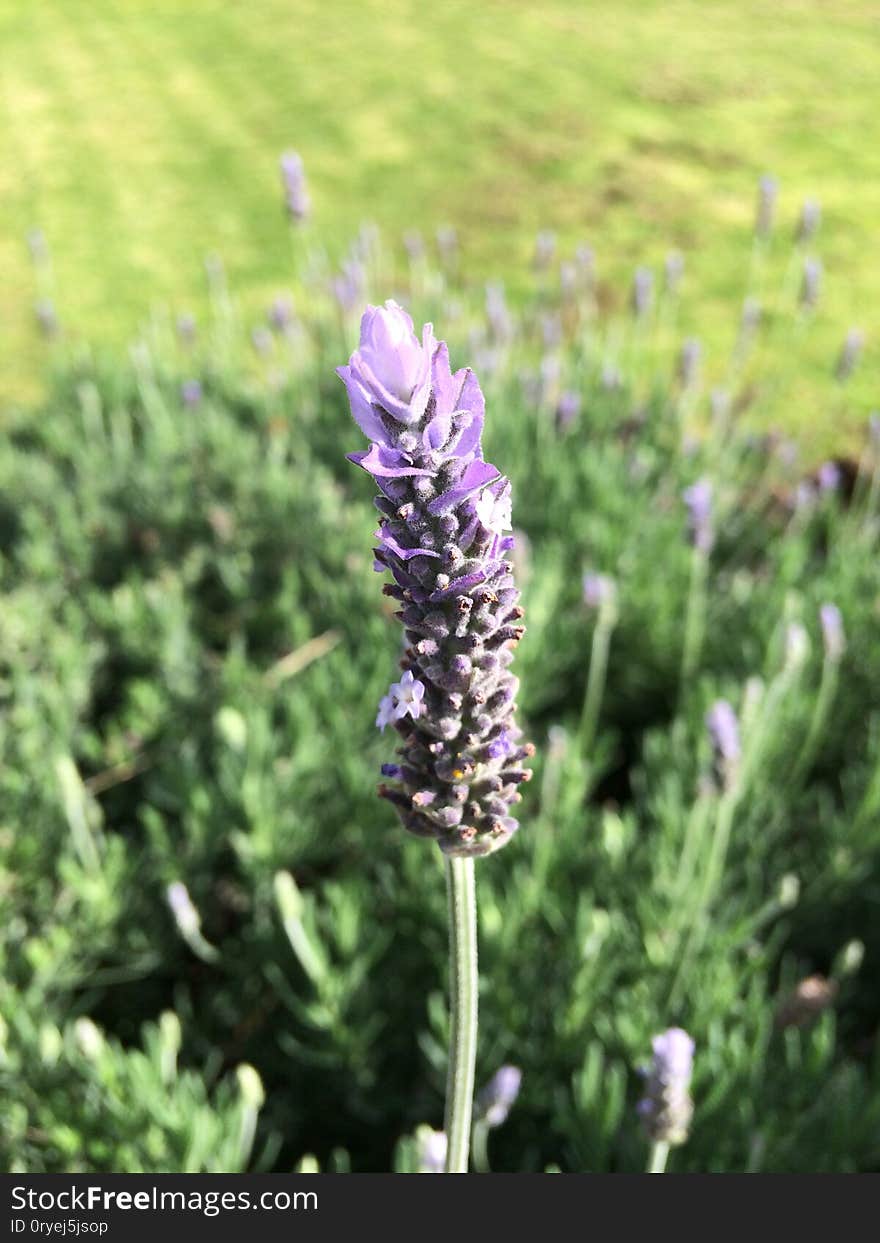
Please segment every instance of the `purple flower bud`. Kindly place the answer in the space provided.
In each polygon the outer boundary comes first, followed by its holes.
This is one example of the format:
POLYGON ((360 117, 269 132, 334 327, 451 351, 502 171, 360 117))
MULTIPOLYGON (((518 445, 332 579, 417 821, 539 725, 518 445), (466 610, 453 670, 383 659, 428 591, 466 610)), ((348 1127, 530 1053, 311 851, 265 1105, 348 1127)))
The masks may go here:
POLYGON ((181 384, 181 399, 184 405, 189 408, 194 408, 201 403, 203 395, 202 385, 198 379, 188 379, 181 384))
POLYGON ((281 335, 288 333, 294 320, 294 305, 293 300, 289 295, 283 294, 275 297, 269 308, 267 318, 272 330, 281 335))
POLYGON ((806 199, 802 206, 797 229, 797 240, 800 245, 806 245, 814 238, 819 228, 821 220, 821 207, 818 201, 811 199, 806 199))
POLYGON ((579 393, 567 390, 560 395, 556 411, 557 426, 561 429, 567 429, 578 416, 581 405, 581 399, 579 393))
POLYGON ((823 463, 819 468, 817 474, 817 481, 820 492, 827 494, 837 492, 841 482, 841 469, 835 461, 830 460, 823 463))
POLYGON ((38 326, 44 338, 48 340, 56 338, 60 332, 60 326, 56 310, 52 301, 47 298, 42 298, 37 301, 34 310, 38 326))
POLYGON ((690 1086, 693 1065, 694 1041, 682 1028, 671 1028, 652 1039, 653 1056, 651 1065, 646 1074, 645 1094, 637 1108, 648 1138, 655 1142, 679 1145, 686 1141, 693 1113, 693 1105, 690 1095, 690 1086))
POLYGON ((292 152, 283 153, 280 163, 285 208, 291 219, 297 222, 305 221, 310 212, 310 199, 307 188, 303 162, 298 153, 292 152))
POLYGON ((597 611, 607 607, 615 602, 617 593, 615 580, 610 576, 591 571, 584 574, 582 580, 582 599, 588 609, 597 611))
POLYGON ((758 192, 758 200, 756 212, 755 231, 757 237, 763 239, 768 237, 772 231, 778 194, 778 182, 776 178, 768 173, 760 178, 758 192))
POLYGON ((711 483, 705 479, 700 479, 684 491, 683 497, 688 513, 688 535, 692 546, 703 552, 709 552, 713 543, 712 516, 713 502, 713 492, 711 483))
POLYGON ((475 1101, 475 1118, 491 1128, 496 1128, 504 1123, 519 1094, 522 1080, 522 1072, 518 1067, 511 1065, 503 1065, 480 1092, 475 1101))
POLYGON ((535 244, 534 265, 537 271, 546 270, 551 264, 555 254, 556 246, 556 236, 550 231, 545 230, 538 233, 535 244))
POLYGON ((817 259, 809 256, 804 260, 799 302, 802 309, 811 310, 815 308, 818 302, 822 275, 822 263, 817 259))
POLYGON ((27 243, 31 261, 37 269, 47 265, 49 258, 48 244, 42 229, 34 228, 27 233, 27 243))
POLYGON ((524 628, 508 557, 512 550, 509 481, 482 456, 483 396, 470 368, 452 373, 446 343, 436 343, 429 325, 417 340, 410 318, 392 301, 383 308, 369 307, 362 320, 359 348, 339 374, 346 385, 354 418, 371 442, 368 449, 347 455, 372 476, 381 493, 375 500, 381 516, 374 553, 377 565, 391 571, 385 592, 400 602, 399 617, 407 632, 403 675, 382 700, 376 722, 380 729, 392 724, 402 739, 400 771, 379 792, 395 806, 406 829, 418 836, 433 838, 447 855, 486 855, 506 844, 518 826, 509 811, 520 798, 516 787, 531 776, 524 763, 534 748, 522 745, 514 717, 517 682, 507 669, 524 628))
POLYGON ((701 343, 695 338, 689 338, 682 345, 679 361, 678 375, 682 388, 689 389, 695 384, 698 374, 702 351, 701 343))
POLYGON ((654 279, 652 271, 645 267, 639 267, 634 274, 631 295, 631 306, 632 312, 637 319, 643 318, 649 314, 653 300, 653 291, 654 279))
POLYGON ((411 262, 418 262, 425 258, 425 244, 421 233, 415 230, 410 230, 405 233, 403 239, 403 243, 408 257, 411 262))
POLYGON ((843 383, 849 379, 858 363, 865 343, 864 333, 859 328, 852 328, 848 332, 839 356, 835 374, 837 381, 843 383))
POLYGON ((684 257, 679 251, 672 251, 666 256, 664 267, 665 288, 667 293, 671 295, 678 292, 684 272, 684 257))
POLYGON ((820 620, 826 656, 831 661, 838 661, 843 654, 846 644, 842 615, 838 607, 832 603, 823 603, 819 609, 820 620))
POLYGON ((446 1134, 441 1131, 436 1131, 424 1125, 416 1130, 417 1152, 417 1157, 420 1173, 444 1173, 448 1145, 446 1134))
POLYGON ((455 229, 450 226, 439 227, 436 233, 436 245, 442 261, 447 267, 456 262, 458 251, 458 237, 455 229))
POLYGON ((196 338, 197 332, 196 320, 191 313, 186 312, 179 315, 176 321, 176 330, 179 341, 185 346, 189 346, 193 344, 196 338))
POLYGON ((739 724, 735 711, 727 700, 718 700, 712 706, 706 716, 706 723, 713 749, 715 781, 719 789, 728 789, 732 784, 741 754, 739 724))

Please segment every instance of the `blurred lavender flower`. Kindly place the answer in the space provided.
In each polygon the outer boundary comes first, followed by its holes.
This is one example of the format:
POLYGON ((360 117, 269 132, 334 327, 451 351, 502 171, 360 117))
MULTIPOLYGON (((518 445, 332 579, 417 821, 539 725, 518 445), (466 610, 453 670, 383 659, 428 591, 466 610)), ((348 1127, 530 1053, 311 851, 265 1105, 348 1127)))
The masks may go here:
POLYGON ((446 1133, 440 1131, 436 1131, 427 1126, 422 1126, 416 1129, 415 1135, 417 1147, 417 1159, 420 1173, 444 1173, 448 1145, 446 1133))
POLYGON ((178 339, 182 345, 189 347, 195 342, 197 331, 197 327, 195 318, 190 312, 185 312, 178 315, 176 322, 176 331, 178 339))
POLYGON ((770 174, 765 174, 759 179, 757 210, 756 208, 755 230, 756 236, 761 239, 767 238, 770 234, 773 227, 778 194, 778 180, 770 174))
POLYGON ((820 606, 819 614, 826 656, 831 661, 839 661, 845 649, 846 643, 842 614, 839 609, 834 603, 825 603, 820 606))
POLYGON ((485 305, 487 322, 491 339, 500 344, 508 342, 513 337, 513 322, 506 303, 504 288, 501 283, 491 283, 486 285, 486 298, 485 305))
POLYGON ((684 491, 682 495, 688 512, 688 531, 689 539, 693 547, 702 552, 706 553, 710 551, 713 543, 712 516, 713 504, 713 490, 710 480, 700 479, 684 491))
POLYGON ((641 319, 648 315, 652 307, 654 280, 653 272, 647 267, 638 267, 634 274, 631 292, 631 309, 633 314, 637 319, 641 319))
POLYGON ((191 899, 187 888, 183 882, 177 881, 168 885, 166 893, 167 902, 177 925, 184 938, 188 939, 199 932, 201 925, 200 916, 191 899))
POLYGON ((608 607, 616 602, 617 590, 615 580, 610 576, 592 571, 588 571, 582 577, 582 598, 586 607, 591 610, 598 611, 608 607))
POLYGON ((370 441, 369 449, 347 455, 373 477, 381 492, 374 502, 381 515, 375 551, 376 566, 389 569, 393 578, 383 590, 402 604, 398 615, 406 628, 405 672, 380 705, 378 724, 393 724, 401 736, 399 781, 380 787, 380 794, 393 803, 409 832, 436 840, 446 854, 464 856, 485 855, 503 846, 518 827, 509 810, 521 798, 516 787, 531 776, 523 764, 534 748, 521 745, 513 714, 517 681, 507 670, 522 632, 522 614, 507 557, 512 548, 509 480, 483 458, 481 443, 485 404, 476 378, 468 368, 452 374, 446 344, 435 340, 431 324, 416 338, 410 316, 390 300, 384 307, 369 307, 362 318, 359 347, 338 373, 345 383, 354 419, 370 441))
POLYGON ((576 247, 574 258, 578 272, 580 283, 585 292, 591 292, 595 283, 596 271, 595 254, 592 247, 585 243, 576 247))
POLYGON ((290 218, 297 222, 302 222, 309 216, 311 205, 306 183, 305 172, 302 159, 297 152, 288 151, 281 156, 280 163, 285 208, 290 218))
POLYGON ((797 242, 801 245, 807 245, 815 236, 818 231, 821 221, 821 207, 818 201, 807 198, 802 205, 797 231, 797 242))
POLYGON ((258 355, 264 357, 271 353, 273 346, 273 339, 269 330, 261 325, 254 327, 251 333, 251 341, 253 348, 258 355))
POLYGON ((560 395, 556 410, 556 416, 557 426, 561 429, 567 429, 573 422, 579 413, 581 405, 581 399, 578 393, 567 389, 560 395))
POLYGON ((858 363, 865 343, 864 333, 858 328, 852 328, 848 332, 839 356, 835 372, 836 378, 839 382, 844 382, 849 379, 858 363))
POLYGON ((48 263, 49 257, 48 244, 43 230, 39 228, 34 228, 27 233, 27 244, 31 261, 36 268, 44 267, 48 263))
POLYGON ((580 281, 577 267, 572 261, 566 261, 560 264, 559 275, 561 296, 564 301, 569 303, 574 300, 578 292, 580 281))
POLYGON ((182 403, 189 408, 194 408, 201 403, 203 395, 203 390, 202 385, 198 379, 188 379, 183 382, 180 389, 182 403))
POLYGON ((351 257, 342 264, 340 271, 331 281, 331 291, 340 309, 347 314, 362 303, 366 292, 367 278, 366 270, 362 261, 355 257, 351 257))
POLYGON ((441 260, 446 267, 454 265, 458 256, 458 238, 456 230, 451 226, 444 226, 437 229, 436 236, 436 243, 441 260))
POLYGON ((706 722, 713 750, 713 764, 716 783, 719 789, 730 789, 741 755, 741 748, 738 718, 731 704, 725 700, 717 700, 712 706, 706 716, 706 722))
POLYGON ((46 340, 56 339, 60 332, 60 325, 55 306, 49 298, 40 298, 36 303, 34 309, 35 316, 40 332, 46 340))
POLYGON ((519 1094, 522 1080, 522 1072, 518 1067, 511 1065, 503 1065, 480 1092, 475 1100, 475 1122, 481 1122, 490 1128, 496 1128, 504 1123, 519 1094))
POLYGON ((801 289, 799 301, 801 308, 810 310, 815 309, 819 298, 823 268, 820 260, 809 256, 803 262, 801 289))
POLYGON ((695 338, 688 338, 683 344, 680 352, 678 371, 679 381, 683 389, 692 388, 698 377, 702 349, 700 341, 695 338))
POLYGON ((416 230, 409 230, 404 235, 403 242, 408 258, 412 262, 417 262, 423 260, 425 256, 425 244, 422 235, 416 230))
POLYGON ((541 329, 544 348, 548 350, 555 349, 561 345, 563 334, 561 317, 555 313, 544 313, 541 317, 541 329))
POLYGON ((653 1058, 651 1066, 646 1072, 645 1095, 636 1107, 647 1135, 654 1142, 679 1145, 686 1141, 693 1113, 693 1105, 690 1092, 693 1062, 694 1041, 682 1028, 671 1028, 652 1039, 653 1058))
POLYGON ((534 257, 534 265, 537 271, 546 270, 552 262, 556 251, 556 236, 551 231, 543 230, 536 237, 534 257))
POLYGON ((289 294, 281 294, 274 298, 269 308, 267 317, 271 329, 280 335, 288 334, 293 324, 295 312, 293 300, 289 294))
POLYGON ((837 492, 841 483, 841 473, 840 468, 834 460, 828 460, 820 465, 817 474, 817 483, 820 492, 825 494, 837 492))
POLYGON ((683 277, 685 264, 683 255, 677 251, 673 251, 666 255, 664 266, 665 291, 671 295, 678 292, 683 277))

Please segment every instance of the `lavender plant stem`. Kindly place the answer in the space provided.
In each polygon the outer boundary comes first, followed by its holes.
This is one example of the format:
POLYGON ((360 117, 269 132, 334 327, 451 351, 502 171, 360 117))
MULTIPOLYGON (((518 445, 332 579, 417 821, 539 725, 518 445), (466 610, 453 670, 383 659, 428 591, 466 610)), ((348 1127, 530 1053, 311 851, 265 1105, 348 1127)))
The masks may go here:
POLYGON ((468 1169, 477 1038, 478 976, 476 910, 474 859, 470 857, 446 856, 446 868, 450 940, 450 1044, 445 1121, 445 1130, 448 1141, 445 1173, 466 1173, 468 1169))
POLYGON ((587 683, 578 734, 578 754, 588 759, 594 741, 598 718, 605 686, 610 643, 616 619, 613 613, 609 614, 607 610, 601 610, 593 636, 587 683))
POLYGON ((703 639, 706 609, 706 582, 708 567, 708 559, 704 550, 695 546, 692 551, 691 576, 686 612, 680 681, 680 697, 684 696, 699 662, 703 639))

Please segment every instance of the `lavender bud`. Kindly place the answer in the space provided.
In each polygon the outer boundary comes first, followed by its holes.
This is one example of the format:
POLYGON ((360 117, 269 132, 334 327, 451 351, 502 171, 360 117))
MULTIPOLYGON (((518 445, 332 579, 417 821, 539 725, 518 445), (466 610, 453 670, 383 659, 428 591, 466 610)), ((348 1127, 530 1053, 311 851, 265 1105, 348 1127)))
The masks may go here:
POLYGON ((429 324, 417 339, 410 316, 390 300, 384 307, 369 307, 362 318, 359 347, 338 373, 345 383, 354 419, 370 441, 369 449, 347 455, 373 477, 381 493, 377 506, 382 514, 374 551, 377 568, 390 570, 393 579, 384 590, 399 601, 406 637, 402 675, 381 702, 376 724, 382 729, 392 724, 401 738, 399 771, 378 792, 395 806, 407 831, 436 840, 444 853, 461 856, 485 855, 503 846, 519 826, 509 812, 520 797, 516 787, 531 776, 524 764, 534 748, 522 745, 514 717, 517 681, 509 672, 514 647, 524 633, 509 558, 512 549, 509 481, 482 457, 483 397, 472 370, 450 371, 447 344, 437 341, 429 324))
POLYGON ((188 379, 182 383, 180 391, 182 403, 189 408, 195 408, 201 403, 203 395, 203 390, 200 381, 196 379, 188 379))
POLYGON ((697 379, 702 350, 700 342, 695 338, 689 338, 682 345, 679 361, 678 376, 682 388, 689 389, 694 385, 697 379))
POLYGON ((420 1173, 444 1173, 447 1150, 447 1138, 444 1132, 434 1130, 427 1126, 422 1126, 416 1129, 415 1137, 417 1146, 417 1157, 420 1173))
POLYGON ((713 492, 711 483, 705 479, 700 479, 684 491, 682 495, 688 512, 688 535, 691 545, 698 550, 705 553, 710 551, 714 541, 712 526, 712 508, 713 492))
POLYGON ((817 483, 820 492, 826 494, 837 492, 841 482, 841 469, 835 461, 830 460, 821 464, 817 473, 817 483))
POLYGON ((578 416, 580 410, 581 400, 579 393, 567 390, 560 395, 556 411, 557 426, 562 430, 568 428, 578 416))
POLYGON ((706 723, 712 744, 714 761, 714 773, 717 786, 721 789, 730 789, 741 754, 739 724, 735 711, 727 700, 718 700, 713 704, 706 717, 706 723))
POLYGON ((48 245, 44 232, 39 228, 34 228, 27 233, 27 243, 31 261, 36 268, 46 267, 49 259, 48 245))
POLYGON ((189 347, 195 342, 197 331, 196 320, 192 314, 185 312, 178 316, 176 322, 176 330, 178 339, 182 345, 189 347))
POLYGON ((826 656, 828 660, 836 662, 843 656, 846 644, 842 615, 838 607, 832 603, 823 603, 819 609, 820 620, 826 656))
POLYGON ((651 1066, 646 1073, 645 1094, 637 1108, 647 1135, 651 1141, 679 1145, 686 1141, 693 1113, 693 1105, 690 1093, 694 1047, 693 1039, 681 1028, 671 1028, 652 1039, 653 1056, 651 1066))
POLYGON ((818 302, 822 273, 822 264, 817 258, 808 257, 804 260, 799 302, 802 309, 811 310, 815 308, 818 302))
POLYGON ((638 319, 646 317, 650 312, 653 300, 653 288, 654 280, 652 271, 645 267, 638 267, 634 274, 631 295, 631 309, 634 316, 638 319))
POLYGON ((183 882, 172 882, 167 888, 166 896, 170 910, 180 931, 184 938, 188 939, 199 932, 201 924, 200 916, 191 899, 188 891, 183 882))
POLYGON ((309 215, 311 206, 307 187, 303 162, 298 153, 290 151, 283 154, 280 160, 280 166, 285 208, 290 218, 297 223, 303 222, 309 215))
POLYGON ((56 310, 53 303, 48 298, 40 298, 35 305, 34 310, 36 320, 41 333, 46 340, 51 340, 57 337, 60 331, 60 326, 56 310))
POLYGON ((294 304, 291 296, 282 294, 277 296, 272 302, 269 308, 267 317, 271 329, 280 335, 284 335, 289 332, 294 320, 294 304))
POLYGON ((583 575, 582 584, 582 596, 584 604, 589 610, 601 612, 613 609, 617 600, 617 588, 615 580, 610 576, 590 571, 583 575))
POLYGON ((766 239, 772 231, 778 194, 778 183, 776 177, 766 173, 759 181, 758 196, 755 224, 755 231, 757 238, 766 239))
POLYGON ((436 245, 442 261, 447 267, 455 263, 458 253, 458 237, 455 229, 450 226, 439 227, 436 233, 436 245))
POLYGON ((865 340, 864 334, 859 328, 852 328, 848 332, 839 356, 835 374, 837 381, 843 383, 849 379, 858 363, 863 349, 865 340))
POLYGON ((535 269, 539 271, 546 270, 552 262, 555 254, 556 246, 556 236, 550 231, 545 230, 538 233, 535 244, 534 263, 535 269))
POLYGON ((672 251, 666 256, 664 268, 665 289, 668 295, 672 295, 678 292, 684 272, 684 257, 679 251, 672 251))
POLYGON ((806 245, 814 238, 819 228, 821 220, 821 207, 818 201, 811 199, 806 199, 802 206, 797 229, 797 242, 801 245, 806 245))
POLYGON ((475 1100, 475 1120, 483 1123, 490 1128, 496 1128, 504 1123, 519 1094, 522 1078, 522 1070, 512 1065, 503 1065, 480 1092, 475 1100))

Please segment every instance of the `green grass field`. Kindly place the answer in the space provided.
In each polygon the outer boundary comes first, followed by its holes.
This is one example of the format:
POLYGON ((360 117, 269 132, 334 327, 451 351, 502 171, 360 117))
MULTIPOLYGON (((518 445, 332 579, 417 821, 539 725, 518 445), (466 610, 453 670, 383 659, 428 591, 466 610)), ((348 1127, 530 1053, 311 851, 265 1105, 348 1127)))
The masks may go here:
MULTIPOLYGON (((287 146, 300 150, 307 165, 315 207, 314 233, 339 253, 361 221, 371 217, 392 239, 407 229, 454 223, 475 276, 508 274, 527 258, 537 228, 557 229, 564 248, 586 239, 596 246, 608 291, 621 288, 638 262, 658 263, 672 245, 688 253, 691 315, 710 346, 728 332, 744 287, 756 178, 767 169, 781 178, 780 235, 788 235, 803 196, 820 197, 825 212, 818 246, 827 270, 821 315, 805 359, 824 367, 850 323, 876 328, 880 266, 870 262, 880 207, 880 119, 876 106, 880 4, 839 0, 833 4, 745 0, 735 3, 492 2, 443 4, 432 9, 406 1, 259 0, 236 6, 213 0, 45 0, 37 6, 0 0, 3 73, 0 101, 0 321, 0 393, 18 398, 37 391, 41 347, 31 318, 34 286, 24 240, 29 227, 42 226, 54 254, 57 300, 69 339, 123 344, 155 304, 199 309, 204 255, 222 253, 237 291, 254 308, 289 279, 290 245, 279 204, 277 157, 287 146)), ((786 418, 792 424, 823 416, 806 397, 786 418)))

